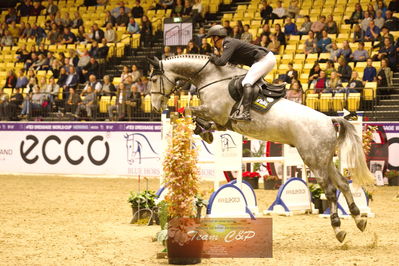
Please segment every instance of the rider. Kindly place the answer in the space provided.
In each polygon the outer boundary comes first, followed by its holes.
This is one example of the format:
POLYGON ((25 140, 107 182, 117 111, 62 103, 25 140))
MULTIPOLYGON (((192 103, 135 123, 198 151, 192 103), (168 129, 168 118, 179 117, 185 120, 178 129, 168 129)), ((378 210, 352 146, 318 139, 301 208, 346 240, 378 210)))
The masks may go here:
POLYGON ((220 56, 212 55, 209 60, 217 66, 222 66, 229 62, 233 64, 239 64, 249 66, 251 67, 242 81, 242 85, 244 89, 243 93, 243 97, 241 101, 243 106, 243 112, 239 114, 235 111, 230 119, 241 121, 247 121, 251 120, 250 113, 250 107, 253 99, 254 89, 253 85, 262 77, 271 71, 274 67, 276 63, 276 59, 273 53, 267 49, 260 46, 258 46, 233 38, 227 37, 227 31, 222 25, 214 25, 209 30, 206 37, 211 37, 215 47, 218 49, 220 56))

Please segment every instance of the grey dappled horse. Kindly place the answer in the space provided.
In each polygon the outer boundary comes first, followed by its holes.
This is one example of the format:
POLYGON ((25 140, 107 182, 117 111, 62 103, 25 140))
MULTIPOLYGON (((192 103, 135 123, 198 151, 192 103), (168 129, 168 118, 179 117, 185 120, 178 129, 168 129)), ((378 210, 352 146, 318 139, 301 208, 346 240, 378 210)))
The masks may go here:
POLYGON ((332 161, 336 148, 345 148, 348 165, 350 166, 352 178, 355 184, 364 185, 373 183, 373 178, 367 167, 362 147, 361 139, 356 133, 354 126, 342 118, 332 118, 308 107, 285 99, 279 100, 266 114, 251 110, 252 121, 235 122, 229 121, 229 115, 235 102, 230 96, 228 90, 228 84, 231 78, 235 76, 245 74, 246 70, 230 65, 219 67, 209 63, 209 57, 204 55, 180 55, 163 60, 153 59, 148 60, 153 67, 151 75, 151 97, 153 108, 158 111, 165 110, 169 96, 179 90, 175 85, 178 80, 187 80, 197 87, 202 106, 190 108, 192 115, 214 122, 217 130, 229 129, 244 135, 261 140, 277 142, 295 146, 305 163, 318 178, 319 183, 325 192, 331 208, 331 223, 337 239, 342 243, 347 233, 340 229, 340 220, 338 216, 336 190, 339 189, 344 195, 357 226, 361 231, 365 230, 367 219, 361 217, 359 209, 355 204, 346 179, 337 169, 332 161))

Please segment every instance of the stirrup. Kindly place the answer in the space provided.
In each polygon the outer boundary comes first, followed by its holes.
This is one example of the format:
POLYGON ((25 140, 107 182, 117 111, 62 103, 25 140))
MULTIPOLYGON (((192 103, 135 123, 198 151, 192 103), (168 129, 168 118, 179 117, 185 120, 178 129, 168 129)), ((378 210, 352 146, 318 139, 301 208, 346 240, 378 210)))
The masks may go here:
POLYGON ((249 111, 245 111, 240 114, 236 113, 236 112, 231 115, 230 117, 232 120, 239 121, 251 121, 250 111, 249 113, 249 111))

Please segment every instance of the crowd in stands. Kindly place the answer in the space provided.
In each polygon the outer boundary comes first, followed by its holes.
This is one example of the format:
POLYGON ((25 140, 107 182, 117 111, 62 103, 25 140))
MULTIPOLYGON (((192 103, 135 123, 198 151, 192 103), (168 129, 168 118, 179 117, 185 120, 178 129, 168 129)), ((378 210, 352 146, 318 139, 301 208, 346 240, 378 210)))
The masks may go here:
MULTIPOLYGON (((86 0, 82 3, 86 6, 105 6, 102 24, 97 22, 88 25, 79 11, 71 13, 61 11, 55 0, 47 0, 45 7, 40 0, 23 0, 15 7, 8 10, 4 20, 0 22, 0 45, 4 48, 18 45, 15 62, 22 67, 16 71, 11 69, 7 72, 5 84, 0 86, 0 118, 4 120, 29 117, 37 112, 42 113, 58 110, 60 106, 78 120, 82 115, 95 119, 101 97, 114 97, 114 101, 107 106, 108 118, 112 120, 134 119, 135 114, 142 112, 141 106, 143 97, 148 94, 148 79, 136 65, 123 67, 120 77, 101 76, 100 66, 111 56, 110 49, 113 44, 121 41, 120 28, 124 29, 123 34, 134 36, 140 33, 140 46, 152 47, 156 36, 162 35, 162 28, 154 29, 151 20, 139 0, 127 3, 121 2, 115 8, 108 8, 109 0, 86 0), (51 45, 63 45, 68 47, 68 52, 56 52, 49 49, 51 45), (23 18, 31 16, 44 18, 31 23, 23 18), (20 39, 35 45, 19 45, 20 39)), ((309 58, 312 54, 329 55, 316 61, 309 72, 306 87, 317 93, 342 93, 361 92, 365 82, 377 82, 380 87, 392 86, 392 73, 398 69, 399 38, 395 39, 391 32, 399 31, 399 19, 393 14, 399 12, 399 0, 393 0, 388 3, 381 0, 371 2, 367 7, 357 3, 351 16, 344 21, 350 28, 350 38, 346 40, 331 38, 340 33, 340 22, 335 21, 332 14, 321 15, 314 22, 309 15, 300 16, 301 2, 297 0, 292 0, 287 7, 279 0, 273 6, 267 1, 262 1, 258 11, 261 17, 260 30, 253 31, 253 25, 224 19, 222 22, 230 37, 253 43, 267 48, 278 56, 294 39, 301 40, 303 54, 309 58), (362 73, 355 70, 362 66, 362 73), (380 62, 376 68, 375 62, 380 62), (296 22, 299 17, 301 23, 296 22)), ((166 16, 191 17, 198 31, 186 47, 164 47, 163 59, 184 53, 199 54, 210 54, 215 51, 206 38, 205 22, 201 0, 159 0, 150 8, 154 10, 171 10, 166 16)), ((304 98, 303 81, 294 66, 295 62, 288 62, 286 73, 278 73, 276 82, 289 82, 287 98, 302 104, 304 98)))

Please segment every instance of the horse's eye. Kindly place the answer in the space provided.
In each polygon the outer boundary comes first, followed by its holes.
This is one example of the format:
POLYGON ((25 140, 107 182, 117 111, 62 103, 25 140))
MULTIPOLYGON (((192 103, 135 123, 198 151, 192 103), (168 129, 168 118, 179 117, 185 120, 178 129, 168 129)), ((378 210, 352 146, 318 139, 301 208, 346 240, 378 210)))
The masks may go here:
POLYGON ((151 80, 152 82, 156 82, 157 81, 157 77, 153 77, 151 80))

